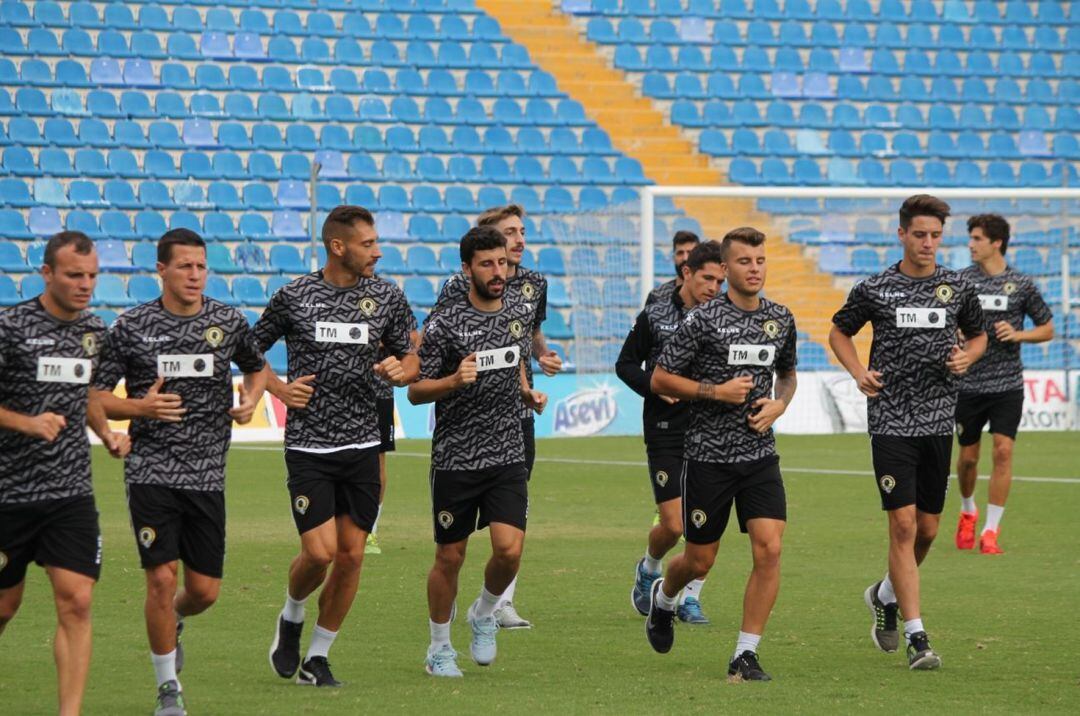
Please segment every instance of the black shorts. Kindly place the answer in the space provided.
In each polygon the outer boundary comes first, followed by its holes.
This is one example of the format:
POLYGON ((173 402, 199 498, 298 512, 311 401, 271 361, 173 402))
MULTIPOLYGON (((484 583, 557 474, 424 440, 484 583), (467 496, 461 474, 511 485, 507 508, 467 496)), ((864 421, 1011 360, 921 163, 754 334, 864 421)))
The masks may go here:
POLYGON ((726 529, 732 504, 735 504, 740 530, 746 534, 748 521, 757 518, 768 518, 786 521, 786 497, 777 455, 746 463, 723 464, 685 460, 682 475, 684 536, 687 542, 698 544, 709 544, 719 541, 726 529))
POLYGON ((146 569, 179 560, 195 572, 217 579, 222 578, 225 556, 225 530, 226 514, 224 493, 220 491, 205 491, 176 489, 164 486, 141 484, 127 484, 127 496, 132 525, 142 566, 146 569))
POLYGON ((337 516, 346 515, 363 531, 370 533, 378 514, 380 489, 378 446, 360 449, 347 449, 329 453, 311 453, 295 450, 285 450, 285 459, 288 473, 287 484, 290 493, 292 513, 298 532, 302 534, 337 516))
POLYGON ((525 457, 525 466, 527 471, 526 480, 531 479, 531 474, 533 470, 535 461, 535 421, 533 417, 522 419, 521 423, 523 436, 525 457))
POLYGON ((32 561, 42 566, 51 566, 66 569, 90 577, 96 581, 101 575, 101 535, 96 505, 92 495, 24 503, 0 504, 0 590, 15 587, 24 580, 28 565, 32 561))
POLYGON ((393 398, 384 399, 380 398, 376 400, 376 409, 380 438, 379 452, 383 453, 395 451, 395 435, 394 412, 395 403, 393 398))
POLYGON ((448 544, 464 540, 475 530, 482 529, 493 522, 505 523, 525 530, 528 512, 527 472, 523 463, 493 467, 475 471, 443 470, 432 469, 430 478, 435 543, 448 544))
POLYGON ((956 425, 958 441, 961 446, 969 446, 979 443, 984 426, 989 423, 991 433, 1015 439, 1022 417, 1024 397, 1023 388, 1012 391, 984 394, 960 393, 956 413, 956 425))
POLYGON ((658 504, 682 497, 682 486, 681 482, 683 459, 681 455, 647 453, 650 482, 653 491, 655 503, 658 504))
POLYGON ((949 480, 952 445, 952 435, 906 437, 882 435, 871 435, 871 448, 875 477, 880 495, 883 510, 894 510, 914 504, 919 511, 930 514, 940 514, 943 510, 949 480))

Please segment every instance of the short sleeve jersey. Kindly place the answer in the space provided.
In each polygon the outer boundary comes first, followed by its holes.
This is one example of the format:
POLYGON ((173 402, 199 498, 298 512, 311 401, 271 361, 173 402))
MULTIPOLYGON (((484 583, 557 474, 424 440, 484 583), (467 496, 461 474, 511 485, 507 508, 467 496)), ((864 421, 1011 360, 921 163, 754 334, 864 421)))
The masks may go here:
POLYGON ((976 264, 959 272, 974 287, 984 314, 984 328, 989 337, 986 352, 959 380, 961 392, 978 394, 999 393, 1023 389, 1023 367, 1020 356, 1021 348, 1020 343, 1007 343, 997 340, 995 326, 999 321, 1005 321, 1018 330, 1022 330, 1025 316, 1029 316, 1036 325, 1045 325, 1054 317, 1033 280, 1009 267, 995 276, 986 275, 976 264))
POLYGON ((756 311, 745 311, 735 305, 726 293, 689 312, 676 333, 665 344, 656 363, 667 371, 696 381, 721 384, 740 376, 752 376, 754 385, 745 402, 739 405, 718 401, 693 401, 686 435, 684 456, 695 461, 728 464, 749 462, 775 455, 775 438, 771 429, 763 434, 751 429, 748 422, 755 400, 772 396, 774 373, 786 374, 795 370, 797 364, 795 319, 787 307, 762 298, 756 311))
MULTIPOLYGON (((377 400, 392 400, 394 396, 393 387, 387 382, 373 372, 369 375, 371 375, 373 389, 377 400)), ((391 355, 384 345, 380 344, 379 348, 376 355, 376 363, 383 361, 391 355)), ((414 314, 410 311, 408 315, 408 321, 410 333, 417 330, 417 322, 414 314)))
POLYGON ((680 327, 686 315, 685 307, 677 292, 671 292, 667 298, 647 305, 639 314, 633 327, 627 337, 619 356, 616 371, 628 385, 643 397, 643 417, 644 439, 651 453, 682 455, 690 414, 689 402, 681 401, 672 404, 662 399, 650 390, 651 375, 666 343, 680 327), (644 363, 644 371, 638 367, 644 363))
POLYGON ((231 440, 233 395, 231 363, 236 363, 243 373, 260 372, 265 362, 246 319, 238 310, 205 296, 201 310, 193 316, 178 316, 167 311, 160 298, 136 307, 122 314, 108 331, 94 383, 96 389, 112 391, 122 378, 128 397, 143 398, 160 376, 165 379, 158 392, 179 395, 186 411, 178 423, 141 418, 132 419, 129 429, 133 447, 125 462, 125 478, 128 483, 201 491, 220 491, 224 489, 226 457, 231 440))
POLYGON ((646 299, 646 306, 659 302, 662 303, 666 302, 679 288, 676 279, 672 279, 655 287, 648 295, 646 299))
MULTIPOLYGON (((523 302, 530 305, 534 316, 530 334, 540 329, 546 318, 547 296, 548 283, 543 275, 519 265, 514 276, 507 281, 504 300, 508 302, 523 302)), ((467 300, 471 283, 464 272, 458 272, 451 276, 443 286, 431 316, 450 305, 467 300)), ((526 376, 530 386, 534 385, 531 355, 532 345, 530 340, 526 357, 526 376)), ((522 419, 532 418, 532 411, 523 404, 520 415, 522 419)))
POLYGON ((983 315, 976 292, 959 273, 939 266, 932 275, 922 278, 909 277, 901 272, 898 263, 852 287, 845 305, 833 316, 833 323, 846 335, 853 336, 869 321, 873 330, 869 369, 881 372, 883 387, 878 396, 868 400, 869 434, 905 437, 952 434, 959 384, 945 364, 957 340, 958 329, 969 338, 983 333, 983 315))
POLYGON ((525 360, 532 335, 530 329, 534 319, 533 308, 524 302, 504 302, 500 311, 482 312, 466 300, 448 306, 428 321, 420 350, 420 379, 439 379, 454 374, 466 356, 477 352, 478 377, 476 382, 436 402, 431 466, 441 470, 476 470, 525 462, 525 457, 519 408, 521 404, 520 361, 525 360))
POLYGON ((362 278, 352 287, 336 287, 325 281, 321 270, 294 280, 275 293, 253 329, 259 346, 265 353, 280 337, 286 340, 288 380, 314 374, 314 392, 306 409, 288 410, 284 444, 289 448, 320 449, 379 444, 379 433, 371 374, 380 342, 391 355, 401 358, 412 351, 409 334, 411 311, 402 290, 382 279, 362 278))
POLYGON ((30 416, 51 412, 65 417, 66 425, 52 443, 12 431, 0 431, 0 504, 25 503, 92 495, 89 440, 85 431, 88 393, 106 328, 101 319, 84 310, 74 321, 66 322, 53 317, 35 297, 0 313, 0 405, 8 410, 30 416))

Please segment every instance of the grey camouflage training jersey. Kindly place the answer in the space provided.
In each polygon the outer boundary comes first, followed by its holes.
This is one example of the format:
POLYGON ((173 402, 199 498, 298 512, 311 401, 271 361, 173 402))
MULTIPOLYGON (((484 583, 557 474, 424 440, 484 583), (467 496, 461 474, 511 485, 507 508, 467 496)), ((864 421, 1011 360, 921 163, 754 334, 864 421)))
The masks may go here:
POLYGON ((52 443, 12 431, 0 431, 0 504, 24 503, 91 495, 90 447, 86 431, 86 418, 88 393, 105 329, 101 319, 85 310, 72 322, 61 321, 46 311, 37 297, 0 312, 0 406, 17 413, 34 416, 49 412, 64 416, 67 424, 52 443))
POLYGON ((656 364, 668 371, 695 381, 721 384, 740 376, 751 376, 754 384, 746 400, 739 405, 713 400, 693 401, 686 436, 684 457, 695 461, 728 464, 749 462, 775 455, 775 438, 771 429, 762 434, 751 429, 748 420, 758 399, 772 397, 774 373, 785 374, 796 369, 796 328, 793 315, 786 307, 763 298, 757 311, 746 311, 736 307, 726 293, 691 310, 675 334, 666 342, 656 364))
POLYGON ((143 398, 160 375, 164 380, 159 392, 179 395, 186 412, 177 423, 137 417, 131 421, 129 432, 133 447, 125 462, 125 480, 132 484, 147 484, 186 490, 219 491, 224 489, 226 457, 231 440, 233 396, 231 365, 234 361, 243 373, 260 372, 265 362, 246 320, 238 310, 205 296, 201 310, 193 316, 178 316, 169 312, 158 298, 122 313, 107 333, 94 383, 96 389, 112 391, 122 378, 128 397, 143 398))
POLYGON ((1051 322, 1053 315, 1037 287, 1031 279, 1009 267, 995 276, 986 275, 977 264, 963 269, 960 273, 973 287, 977 294, 985 317, 984 328, 989 337, 986 352, 959 380, 960 392, 977 394, 998 393, 1023 389, 1023 369, 1020 343, 1002 343, 996 336, 995 324, 1004 320, 1019 331, 1023 329, 1024 317, 1028 315, 1037 326, 1051 322))
POLYGON ((391 355, 401 358, 413 351, 409 338, 411 310, 402 291, 390 282, 373 278, 361 278, 354 286, 341 288, 326 282, 321 270, 294 280, 276 292, 253 329, 261 350, 266 351, 280 338, 285 337, 287 349, 288 381, 314 373, 314 392, 306 409, 289 409, 286 421, 285 442, 286 448, 321 449, 378 444, 380 440, 371 374, 380 342, 391 355))
POLYGON ((880 372, 883 387, 877 397, 868 399, 869 434, 906 437, 951 434, 954 427, 959 382, 946 366, 952 348, 958 344, 957 329, 970 339, 982 333, 983 315, 976 292, 960 273, 938 266, 932 275, 924 278, 913 278, 901 273, 898 263, 856 284, 851 290, 845 304, 833 317, 833 322, 844 335, 853 336, 869 321, 874 329, 868 368, 880 372))
POLYGON ((526 358, 534 317, 532 305, 521 302, 504 302, 502 309, 495 312, 482 312, 466 300, 446 307, 428 320, 420 350, 420 379, 439 379, 454 374, 465 357, 477 352, 478 377, 476 382, 436 402, 431 467, 443 470, 472 470, 523 463, 525 458, 519 407, 522 403, 519 363, 526 358))

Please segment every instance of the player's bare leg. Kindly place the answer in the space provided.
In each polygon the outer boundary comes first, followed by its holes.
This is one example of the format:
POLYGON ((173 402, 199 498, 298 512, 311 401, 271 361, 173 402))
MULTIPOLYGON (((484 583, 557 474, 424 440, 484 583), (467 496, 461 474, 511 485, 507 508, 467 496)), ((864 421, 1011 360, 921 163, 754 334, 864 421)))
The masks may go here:
POLYGON ((336 548, 333 558, 333 567, 320 595, 318 626, 331 631, 337 631, 343 623, 353 603, 358 587, 366 540, 368 533, 360 528, 346 515, 336 518, 337 535, 336 548))
POLYGON ((1001 520, 1009 493, 1013 476, 1012 471, 1012 460, 1015 440, 1007 436, 993 433, 993 464, 990 481, 986 520, 980 536, 980 551, 984 554, 999 554, 1003 552, 998 545, 998 538, 1001 520))
POLYGON ((77 716, 80 712, 90 663, 92 634, 91 613, 91 604, 94 579, 72 571, 50 566, 46 570, 52 583, 58 619, 58 625, 54 646, 54 655, 57 667, 59 706, 59 716, 77 716))
POLYGON ((25 587, 25 580, 12 587, 5 589, 0 589, 0 635, 2 635, 7 625, 14 617, 20 607, 25 587))
POLYGON ((762 634, 778 594, 780 583, 780 562, 782 538, 786 523, 782 520, 759 518, 747 521, 753 559, 753 567, 744 593, 743 614, 741 631, 758 635, 762 634))

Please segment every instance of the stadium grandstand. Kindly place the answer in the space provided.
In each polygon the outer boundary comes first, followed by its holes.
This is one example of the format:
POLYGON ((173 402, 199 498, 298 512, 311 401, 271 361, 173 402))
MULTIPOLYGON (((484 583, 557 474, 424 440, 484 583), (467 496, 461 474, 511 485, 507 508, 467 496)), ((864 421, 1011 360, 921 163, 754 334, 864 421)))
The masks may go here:
MULTIPOLYGON (((4 0, 0 4, 0 307, 39 294, 43 239, 64 228, 83 231, 96 240, 103 270, 93 304, 104 320, 159 294, 154 241, 170 227, 191 227, 210 242, 207 294, 242 308, 253 322, 276 288, 310 269, 312 214, 346 202, 375 211, 384 245, 379 273, 401 284, 420 319, 434 304, 442 281, 459 267, 457 241, 482 209, 512 202, 524 206, 529 243, 525 262, 551 281, 546 334, 556 350, 581 370, 609 369, 638 308, 638 199, 644 184, 693 185, 1023 188, 1080 187, 1080 18, 1070 2, 896 0, 207 0, 143 3, 4 0), (578 343, 600 342, 599 359, 577 360, 578 343)), ((880 270, 898 258, 894 215, 855 201, 816 202, 793 198, 724 203, 659 199, 654 233, 661 250, 679 228, 717 239, 738 216, 767 223, 786 277, 797 271, 802 297, 777 293, 799 316, 822 313, 821 329, 808 320, 800 346, 800 369, 836 368, 824 347, 825 307, 837 308, 853 278, 880 270)), ((1057 315, 1058 337, 1048 345, 1023 345, 1029 368, 1075 368, 1080 340, 1080 281, 1063 269, 1063 256, 1080 268, 1080 204, 1046 200, 957 201, 942 261, 956 268, 969 264, 962 215, 986 210, 1023 218, 1009 256, 1016 268, 1034 276, 1057 315)), ((658 249, 658 280, 670 279, 671 261, 658 249)), ((284 350, 269 356, 283 373, 284 350)))

